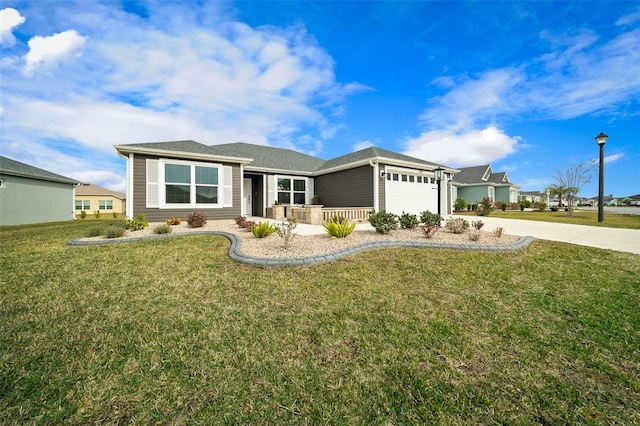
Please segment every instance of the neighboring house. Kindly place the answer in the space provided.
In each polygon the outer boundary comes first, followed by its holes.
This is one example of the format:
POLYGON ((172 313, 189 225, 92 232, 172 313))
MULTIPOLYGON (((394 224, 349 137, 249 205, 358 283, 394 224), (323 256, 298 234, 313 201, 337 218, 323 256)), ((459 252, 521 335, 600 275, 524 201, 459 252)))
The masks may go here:
POLYGON ((523 192, 518 192, 518 201, 528 201, 534 204, 538 202, 539 202, 545 198, 545 194, 541 192, 537 191, 521 191, 523 192))
POLYGON ((441 213, 449 213, 451 202, 450 178, 458 170, 383 149, 372 147, 330 160, 325 160, 291 150, 243 143, 235 143, 208 146, 194 141, 184 141, 115 145, 118 154, 127 160, 127 217, 144 213, 150 221, 161 221, 172 216, 186 217, 193 211, 203 211, 210 219, 224 219, 239 216, 265 216, 267 208, 275 204, 294 205, 310 204, 316 194, 325 208, 359 207, 390 211, 399 214, 403 212, 417 213, 427 210, 438 212, 437 186, 434 171, 439 168, 444 169, 445 177, 441 185, 441 213))
POLYGON ((484 165, 459 169, 461 171, 453 177, 454 198, 462 198, 470 204, 476 204, 486 197, 493 201, 499 201, 510 204, 518 202, 518 192, 519 186, 509 182, 508 176, 506 172, 502 172, 494 173, 490 165, 484 165))
POLYGON ((72 220, 74 216, 74 187, 80 183, 75 180, 41 169, 4 157, 0 156, 0 225, 17 225, 72 220))
POLYGON ((83 184, 76 188, 75 197, 75 211, 77 215, 82 211, 89 213, 93 213, 98 210, 101 213, 115 213, 120 214, 125 213, 125 194, 107 189, 91 184, 83 184))

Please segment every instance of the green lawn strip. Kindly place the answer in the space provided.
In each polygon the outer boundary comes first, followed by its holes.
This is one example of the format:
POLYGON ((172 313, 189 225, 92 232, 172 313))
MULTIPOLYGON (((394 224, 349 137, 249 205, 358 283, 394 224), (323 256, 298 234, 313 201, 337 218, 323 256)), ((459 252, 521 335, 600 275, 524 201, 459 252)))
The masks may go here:
POLYGON ((2 229, 0 295, 0 417, 11 423, 287 423, 612 423, 631 424, 640 422, 640 352, 640 266, 636 255, 537 240, 527 250, 503 254, 403 249, 377 250, 323 265, 301 268, 262 269, 234 263, 227 256, 229 241, 219 236, 194 236, 103 246, 69 247, 65 241, 79 237, 86 224, 2 229))
MULTIPOLYGON (((569 216, 568 212, 562 211, 553 212, 549 211, 542 212, 536 211, 502 211, 498 210, 491 212, 490 217, 494 217, 510 219, 516 219, 540 221, 572 224, 616 228, 640 229, 640 215, 611 213, 605 212, 605 217, 603 222, 597 222, 598 216, 597 211, 575 210, 572 216, 569 216)), ((478 216, 473 212, 457 212, 454 214, 459 215, 475 217, 481 219, 482 217, 478 216)), ((630 209, 635 209, 635 207, 630 207, 630 209)))

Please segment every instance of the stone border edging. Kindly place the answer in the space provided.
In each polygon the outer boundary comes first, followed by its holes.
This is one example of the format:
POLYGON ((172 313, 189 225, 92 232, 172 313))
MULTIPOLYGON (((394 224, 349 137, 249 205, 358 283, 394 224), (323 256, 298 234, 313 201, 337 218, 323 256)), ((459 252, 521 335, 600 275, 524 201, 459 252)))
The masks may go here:
POLYGON ((512 244, 498 245, 482 245, 444 244, 410 241, 384 241, 364 243, 334 252, 315 256, 291 258, 261 258, 244 255, 240 250, 241 240, 234 234, 222 231, 194 231, 166 234, 162 234, 140 237, 130 237, 113 240, 71 240, 66 244, 75 246, 90 245, 101 245, 125 242, 132 242, 151 239, 179 236, 211 234, 223 236, 230 241, 229 257, 236 262, 261 267, 301 266, 325 263, 369 250, 389 248, 433 248, 457 250, 473 250, 493 252, 505 252, 521 250, 529 246, 536 238, 529 236, 522 237, 512 244))

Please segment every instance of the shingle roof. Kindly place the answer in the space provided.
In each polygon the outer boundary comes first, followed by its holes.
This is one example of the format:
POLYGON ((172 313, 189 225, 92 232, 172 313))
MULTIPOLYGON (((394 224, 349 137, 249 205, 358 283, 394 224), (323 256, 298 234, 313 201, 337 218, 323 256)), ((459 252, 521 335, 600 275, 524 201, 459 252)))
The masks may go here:
POLYGON ((490 165, 483 165, 481 166, 476 166, 464 168, 461 168, 459 173, 453 176, 453 182, 458 183, 467 184, 484 183, 483 179, 482 179, 490 165))
POLYGON ((229 144, 213 145, 208 148, 219 155, 253 158, 253 162, 246 166, 249 169, 260 169, 283 170, 306 172, 310 173, 318 169, 325 162, 324 160, 289 149, 277 148, 272 147, 238 142, 229 144))
POLYGON ((489 177, 488 181, 495 183, 502 184, 509 183, 507 173, 505 172, 499 172, 497 173, 492 173, 489 177))
POLYGON ((117 145, 116 149, 125 151, 132 148, 137 148, 151 151, 156 150, 162 151, 177 152, 184 154, 193 153, 207 155, 254 159, 246 166, 246 170, 273 170, 303 173, 314 173, 368 160, 382 158, 432 167, 437 167, 441 165, 377 147, 370 147, 362 150, 329 160, 325 160, 289 149, 271 147, 240 142, 208 146, 191 140, 184 141, 159 142, 117 145))
POLYGON ((6 157, 0 156, 0 173, 3 174, 24 177, 47 181, 72 184, 79 184, 80 182, 70 178, 47 171, 6 157))
POLYGON ((90 184, 82 184, 76 188, 76 195, 85 195, 89 196, 96 195, 110 195, 120 199, 124 199, 127 197, 123 193, 115 191, 110 190, 96 185, 90 184))
POLYGON ((441 165, 413 157, 376 147, 368 147, 368 148, 338 157, 334 159, 326 161, 319 170, 331 169, 337 167, 366 160, 380 158, 384 158, 436 167, 441 165))

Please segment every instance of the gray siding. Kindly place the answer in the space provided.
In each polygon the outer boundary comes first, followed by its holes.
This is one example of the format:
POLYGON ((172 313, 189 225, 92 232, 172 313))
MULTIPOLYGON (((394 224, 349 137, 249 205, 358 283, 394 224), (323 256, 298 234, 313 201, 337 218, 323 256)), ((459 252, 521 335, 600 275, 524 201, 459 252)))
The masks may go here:
POLYGON ((199 209, 195 208, 175 209, 146 208, 146 158, 157 159, 160 157, 134 154, 133 165, 133 197, 127 194, 127 199, 133 198, 133 211, 134 216, 144 214, 150 222, 162 222, 171 217, 178 217, 185 221, 191 213, 196 211, 204 213, 209 220, 231 219, 240 215, 241 210, 240 189, 242 180, 240 174, 240 166, 237 164, 232 164, 222 163, 225 165, 232 166, 233 207, 229 207, 212 209, 199 209))
POLYGON ((0 178, 4 180, 4 187, 0 189, 0 225, 18 225, 72 220, 74 216, 74 185, 66 183, 60 183, 7 175, 0 175, 0 178))
POLYGON ((372 207, 374 202, 373 191, 373 168, 369 166, 364 166, 356 168, 319 176, 315 178, 315 192, 320 198, 320 202, 326 207, 372 207))

